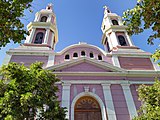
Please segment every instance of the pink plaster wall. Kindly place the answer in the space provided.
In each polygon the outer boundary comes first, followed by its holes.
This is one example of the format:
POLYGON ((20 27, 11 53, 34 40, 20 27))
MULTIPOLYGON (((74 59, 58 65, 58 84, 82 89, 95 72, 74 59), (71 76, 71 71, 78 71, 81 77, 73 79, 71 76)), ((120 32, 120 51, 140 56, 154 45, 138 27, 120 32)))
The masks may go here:
POLYGON ((13 62, 22 63, 27 66, 28 66, 33 63, 37 61, 40 61, 44 63, 43 67, 44 66, 46 66, 48 60, 48 56, 42 56, 28 55, 12 55, 10 62, 13 62))
MULTIPOLYGON (((66 54, 69 54, 70 55, 70 59, 75 59, 73 57, 73 53, 76 52, 78 53, 78 57, 81 57, 81 51, 85 51, 86 55, 86 57, 90 58, 89 55, 91 51, 94 55, 94 59, 98 59, 98 55, 102 55, 102 60, 112 64, 112 58, 107 56, 103 55, 103 53, 95 48, 87 47, 89 46, 85 47, 77 46, 75 47, 70 49, 60 55, 56 55, 55 58, 55 64, 59 64, 64 62, 65 60, 64 59, 66 54)), ((92 57, 91 59, 93 59, 92 57)))
POLYGON ((150 77, 146 77, 145 76, 141 77, 127 77, 126 79, 130 81, 154 81, 155 77, 154 79, 154 76, 150 77))
POLYGON ((140 99, 139 101, 138 98, 138 93, 137 88, 138 90, 139 85, 132 84, 131 86, 130 84, 130 89, 132 94, 135 105, 137 110, 139 110, 141 103, 140 99))
POLYGON ((106 70, 96 66, 89 63, 84 62, 73 66, 72 66, 65 68, 62 70, 60 71, 67 72, 73 72, 71 71, 76 72, 81 72, 79 71, 88 72, 106 72, 110 70, 106 70))
POLYGON ((126 102, 123 91, 121 85, 117 84, 113 85, 111 85, 111 92, 113 100, 113 102, 115 109, 117 120, 130 120, 130 118, 126 102))
POLYGON ((54 24, 54 17, 52 15, 51 19, 51 23, 54 24))
POLYGON ((120 64, 121 67, 125 69, 134 70, 154 70, 153 66, 149 58, 145 58, 131 57, 118 57, 120 64))
POLYGON ((42 32, 43 34, 43 38, 42 43, 43 43, 45 36, 46 30, 41 28, 37 28, 34 34, 34 36, 32 42, 33 43, 34 43, 36 36, 38 32, 42 32))

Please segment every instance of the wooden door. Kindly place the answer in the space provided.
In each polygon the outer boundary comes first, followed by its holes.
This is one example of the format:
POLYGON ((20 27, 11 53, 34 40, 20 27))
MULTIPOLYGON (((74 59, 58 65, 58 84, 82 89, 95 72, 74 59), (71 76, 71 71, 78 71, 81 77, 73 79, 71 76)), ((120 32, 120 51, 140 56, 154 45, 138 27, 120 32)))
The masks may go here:
POLYGON ((101 117, 101 110, 99 105, 97 101, 91 97, 87 96, 81 98, 76 102, 75 106, 74 110, 75 108, 75 120, 99 120, 103 119, 101 117))

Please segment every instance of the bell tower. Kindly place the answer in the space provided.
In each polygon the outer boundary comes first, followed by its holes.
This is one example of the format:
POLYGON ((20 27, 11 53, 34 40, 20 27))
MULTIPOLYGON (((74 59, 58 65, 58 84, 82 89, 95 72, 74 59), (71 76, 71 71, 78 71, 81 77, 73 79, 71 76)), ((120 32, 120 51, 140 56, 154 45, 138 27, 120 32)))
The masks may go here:
POLYGON ((53 10, 53 5, 51 4, 47 4, 49 5, 45 8, 47 9, 42 9, 42 10, 36 13, 35 17, 34 22, 30 22, 27 27, 29 32, 29 36, 27 36, 26 41, 25 40, 24 46, 29 46, 33 48, 34 47, 41 47, 43 50, 43 48, 48 49, 54 50, 55 48, 55 46, 58 41, 58 32, 56 22, 56 17, 53 10))
POLYGON ((128 34, 126 30, 127 26, 125 26, 123 25, 121 17, 116 14, 111 12, 108 7, 105 6, 104 9, 104 17, 102 23, 101 29, 103 33, 102 39, 102 43, 104 46, 106 52, 117 51, 119 49, 123 48, 123 49, 127 48, 127 49, 134 46, 131 39, 128 34))
POLYGON ((29 32, 29 36, 26 37, 25 43, 20 45, 19 47, 12 49, 8 50, 4 61, 4 64, 8 64, 10 62, 16 62, 28 66, 33 63, 39 61, 39 62, 43 62, 43 66, 44 68, 47 67, 52 66, 54 65, 55 51, 54 53, 56 43, 58 42, 58 33, 56 21, 56 17, 53 10, 53 6, 52 4, 48 4, 48 6, 44 9, 36 13, 34 21, 29 23, 27 27, 29 32))

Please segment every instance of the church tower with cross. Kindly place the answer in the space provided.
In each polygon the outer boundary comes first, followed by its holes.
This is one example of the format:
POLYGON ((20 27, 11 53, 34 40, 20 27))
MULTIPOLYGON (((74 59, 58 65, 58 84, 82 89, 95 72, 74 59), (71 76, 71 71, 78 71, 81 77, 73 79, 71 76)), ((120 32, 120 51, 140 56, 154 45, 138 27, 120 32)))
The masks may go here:
POLYGON ((34 21, 29 23, 27 27, 30 34, 26 39, 25 43, 21 45, 17 48, 9 50, 6 55, 6 59, 4 60, 4 64, 8 64, 10 62, 16 62, 28 66, 32 63, 39 61, 43 62, 43 68, 51 71, 55 74, 61 79, 61 82, 56 83, 60 91, 57 94, 62 107, 66 107, 67 109, 66 118, 70 120, 130 120, 138 115, 137 111, 140 107, 141 103, 138 99, 137 89, 141 84, 152 85, 154 82, 154 77, 159 77, 160 73, 160 68, 151 61, 150 56, 151 54, 142 50, 133 44, 131 39, 126 30, 127 26, 123 25, 121 17, 116 14, 111 12, 107 7, 104 7, 104 15, 101 28, 102 30, 102 38, 101 42, 104 47, 104 50, 96 46, 81 42, 80 43, 68 46, 60 51, 55 53, 55 47, 58 40, 58 33, 55 14, 53 10, 53 7, 50 3, 46 8, 36 13, 34 21))
POLYGON ((16 62, 21 63, 28 66, 29 65, 34 62, 39 61, 43 62, 45 67, 54 65, 54 53, 55 47, 58 41, 58 33, 56 21, 56 16, 53 10, 53 5, 51 4, 47 4, 49 5, 45 8, 47 9, 42 9, 42 10, 36 13, 34 21, 29 23, 27 27, 29 32, 29 36, 27 36, 25 41, 23 45, 22 43, 18 48, 12 49, 10 49, 7 53, 4 63, 5 64, 9 62, 16 62))
POLYGON ((56 17, 53 11, 53 7, 52 4, 50 4, 46 7, 47 8, 36 13, 35 18, 35 20, 34 21, 29 23, 27 27, 29 32, 30 32, 30 34, 27 38, 27 39, 23 45, 28 46, 40 47, 44 47, 46 49, 54 50, 55 46, 58 41, 58 34, 56 22, 56 17))

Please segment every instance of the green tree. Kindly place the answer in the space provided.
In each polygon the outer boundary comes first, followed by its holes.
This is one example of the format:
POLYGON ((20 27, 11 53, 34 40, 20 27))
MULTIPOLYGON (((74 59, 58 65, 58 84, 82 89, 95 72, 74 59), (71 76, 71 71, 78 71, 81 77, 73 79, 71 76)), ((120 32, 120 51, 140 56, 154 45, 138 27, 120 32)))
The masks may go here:
POLYGON ((9 63, 9 64, 2 67, 0 72, 3 76, 3 78, 0 82, 0 119, 7 120, 33 120, 36 116, 41 120, 45 118, 47 120, 65 120, 65 112, 64 108, 61 108, 57 99, 56 92, 58 92, 58 87, 54 84, 60 80, 50 71, 42 69, 42 63, 38 62, 33 64, 28 68, 23 65, 20 65, 16 63, 9 63))
POLYGON ((159 80, 155 80, 157 81, 153 84, 155 85, 150 86, 142 85, 138 88, 139 98, 142 102, 143 103, 139 111, 139 116, 134 118, 133 120, 160 120, 160 82, 159 80))
MULTIPOLYGON (((153 40, 155 39, 159 40, 160 36, 160 0, 137 0, 137 5, 132 9, 128 9, 128 10, 124 12, 123 16, 124 20, 124 24, 128 26, 128 33, 131 35, 140 33, 144 31, 144 30, 151 29, 152 31, 148 39, 148 43, 150 44, 154 44, 153 40)), ((152 57, 156 60, 157 58, 160 59, 160 48, 157 48, 156 52, 152 57)))
POLYGON ((31 2, 34 0, 0 0, 0 32, 0 49, 3 45, 4 46, 12 40, 15 43, 20 43, 22 39, 23 41, 25 38, 25 37, 28 33, 24 28, 24 24, 21 22, 20 17, 21 19, 24 15, 24 11, 25 9, 29 9, 31 6, 31 2))

